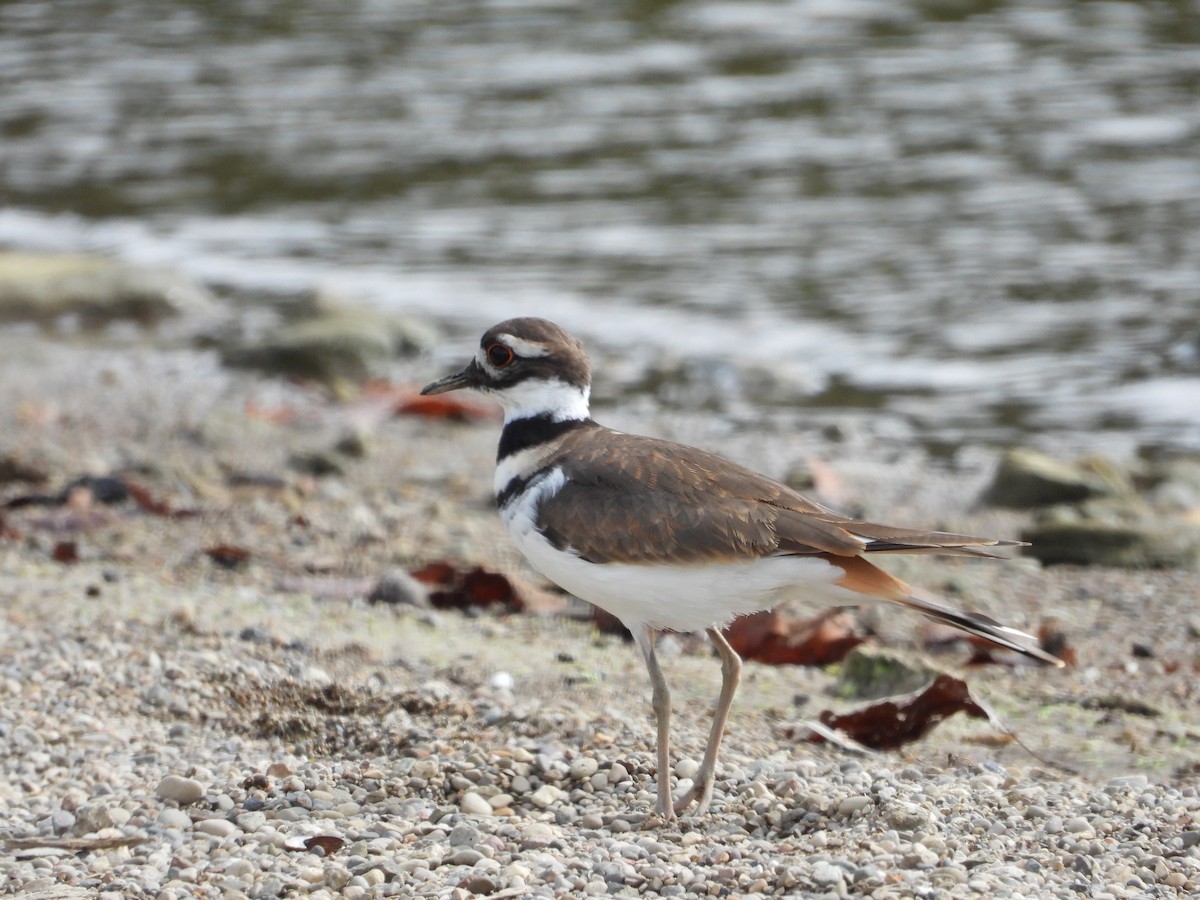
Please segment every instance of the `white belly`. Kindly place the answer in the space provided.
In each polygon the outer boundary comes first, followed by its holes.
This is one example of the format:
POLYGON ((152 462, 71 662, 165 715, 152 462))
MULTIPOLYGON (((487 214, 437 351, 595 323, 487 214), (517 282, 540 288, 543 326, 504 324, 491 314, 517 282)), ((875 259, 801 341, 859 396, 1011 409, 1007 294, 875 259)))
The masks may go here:
POLYGON ((596 564, 583 560, 573 552, 556 550, 536 528, 533 513, 541 496, 555 493, 563 484, 563 474, 557 470, 501 513, 515 545, 538 572, 565 590, 610 612, 633 631, 640 626, 683 632, 696 632, 725 625, 737 616, 772 608, 790 596, 818 595, 828 602, 845 602, 851 595, 832 584, 843 572, 820 558, 783 556, 697 566, 670 565, 596 564))

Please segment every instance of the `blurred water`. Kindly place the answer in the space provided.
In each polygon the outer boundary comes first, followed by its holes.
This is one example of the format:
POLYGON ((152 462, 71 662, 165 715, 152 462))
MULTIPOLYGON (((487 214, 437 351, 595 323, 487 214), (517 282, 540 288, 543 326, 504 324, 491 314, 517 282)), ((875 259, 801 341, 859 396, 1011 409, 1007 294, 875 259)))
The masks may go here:
POLYGON ((561 320, 616 359, 629 354, 646 369, 660 355, 690 378, 709 375, 795 409, 866 407, 903 420, 924 440, 1012 441, 1036 434, 1078 446, 1118 443, 1200 448, 1200 3, 901 0, 501 2, 190 2, 61 0, 0 4, 0 245, 92 250, 183 269, 240 294, 301 292, 325 285, 375 303, 439 314, 464 341, 499 317, 532 312, 561 320))

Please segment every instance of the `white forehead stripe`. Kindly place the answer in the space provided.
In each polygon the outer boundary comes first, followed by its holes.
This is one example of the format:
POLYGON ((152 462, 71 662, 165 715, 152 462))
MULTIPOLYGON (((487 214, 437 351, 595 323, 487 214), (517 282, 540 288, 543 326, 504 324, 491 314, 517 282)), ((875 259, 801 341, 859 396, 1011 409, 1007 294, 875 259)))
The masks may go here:
POLYGON ((508 334, 502 334, 497 337, 519 356, 527 358, 544 357, 549 355, 549 350, 544 343, 525 340, 508 334))

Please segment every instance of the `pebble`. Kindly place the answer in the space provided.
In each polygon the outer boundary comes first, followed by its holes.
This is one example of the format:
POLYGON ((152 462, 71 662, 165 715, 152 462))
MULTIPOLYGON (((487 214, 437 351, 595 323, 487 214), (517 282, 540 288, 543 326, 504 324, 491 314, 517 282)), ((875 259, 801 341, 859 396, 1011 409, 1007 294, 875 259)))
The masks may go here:
POLYGON ((462 795, 460 802, 460 807, 464 813, 477 816, 489 816, 493 814, 493 809, 490 803, 479 794, 473 791, 468 791, 462 795))
POLYGON ((159 782, 156 792, 158 797, 184 805, 195 803, 204 796, 204 786, 197 780, 176 775, 167 775, 159 782))
POLYGON ((183 829, 192 827, 192 821, 189 815, 185 811, 174 808, 165 808, 159 812, 156 821, 159 827, 170 829, 183 829))
POLYGON ((859 795, 846 798, 839 803, 837 811, 838 815, 845 817, 852 816, 873 805, 873 801, 871 797, 863 795, 859 795))
POLYGON ((235 833, 239 830, 237 825, 227 819, 221 818, 211 818, 198 821, 193 826, 196 831, 216 837, 224 838, 235 833))
POLYGON ((569 769, 569 773, 572 778, 578 780, 589 779, 598 772, 599 765, 598 761, 591 757, 579 757, 572 761, 569 769))
POLYGON ((700 763, 694 759, 688 758, 681 758, 674 766, 674 772, 677 777, 681 779, 693 779, 698 773, 700 769, 700 763))
POLYGON ((541 808, 546 808, 558 802, 563 797, 563 791, 554 785, 547 784, 540 787, 530 795, 530 799, 533 804, 541 808))

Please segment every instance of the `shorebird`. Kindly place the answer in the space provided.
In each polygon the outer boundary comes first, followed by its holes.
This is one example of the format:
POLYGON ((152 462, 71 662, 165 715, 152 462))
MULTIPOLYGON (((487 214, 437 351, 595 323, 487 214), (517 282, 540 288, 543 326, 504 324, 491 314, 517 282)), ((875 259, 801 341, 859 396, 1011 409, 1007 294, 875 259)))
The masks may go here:
POLYGON ((669 822, 695 802, 697 814, 706 812, 712 799, 719 749, 743 664, 720 630, 737 616, 771 608, 806 589, 823 597, 863 595, 890 601, 1049 664, 1063 663, 1040 649, 1030 636, 977 613, 961 611, 877 568, 867 557, 899 552, 995 556, 991 549, 1018 542, 874 524, 837 513, 767 477, 717 455, 674 442, 619 432, 596 423, 589 414, 590 364, 582 344, 557 325, 541 318, 514 318, 488 329, 467 367, 423 387, 422 395, 470 388, 495 398, 505 410, 494 479, 495 499, 512 540, 534 568, 561 588, 613 614, 630 630, 649 670, 657 729, 657 815, 669 822), (705 633, 721 659, 722 683, 706 749, 692 786, 676 801, 670 791, 670 693, 655 653, 656 637, 663 631, 705 633))

